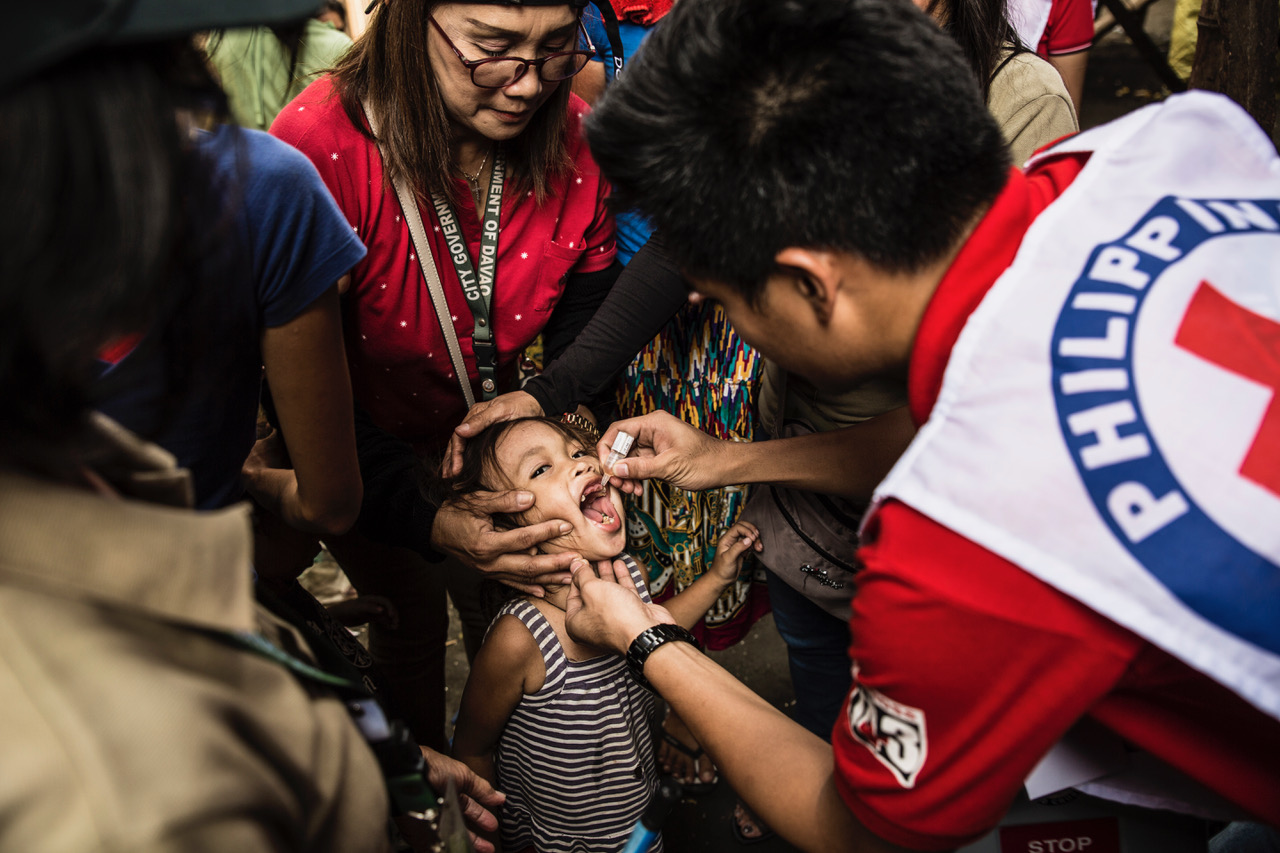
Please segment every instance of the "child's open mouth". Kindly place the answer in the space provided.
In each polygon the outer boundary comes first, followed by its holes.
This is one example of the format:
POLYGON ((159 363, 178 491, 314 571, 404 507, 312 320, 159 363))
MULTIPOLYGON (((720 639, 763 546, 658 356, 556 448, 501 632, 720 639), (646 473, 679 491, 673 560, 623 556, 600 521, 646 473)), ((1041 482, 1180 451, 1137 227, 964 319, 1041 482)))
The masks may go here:
POLYGON ((621 527, 621 519, 609 496, 609 492, 599 482, 585 489, 581 499, 580 507, 584 517, 607 532, 612 533, 618 531, 621 527))

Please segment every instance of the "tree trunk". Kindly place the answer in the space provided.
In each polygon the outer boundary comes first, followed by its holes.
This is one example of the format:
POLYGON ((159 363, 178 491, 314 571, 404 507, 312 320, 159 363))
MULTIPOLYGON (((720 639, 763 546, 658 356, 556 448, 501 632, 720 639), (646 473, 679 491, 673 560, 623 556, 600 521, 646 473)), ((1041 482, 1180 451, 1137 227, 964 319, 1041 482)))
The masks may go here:
POLYGON ((1275 0, 1203 0, 1198 26, 1198 40, 1190 83, 1191 87, 1221 92, 1242 105, 1270 135, 1275 129, 1277 110, 1277 47, 1280 40, 1280 4, 1275 0))

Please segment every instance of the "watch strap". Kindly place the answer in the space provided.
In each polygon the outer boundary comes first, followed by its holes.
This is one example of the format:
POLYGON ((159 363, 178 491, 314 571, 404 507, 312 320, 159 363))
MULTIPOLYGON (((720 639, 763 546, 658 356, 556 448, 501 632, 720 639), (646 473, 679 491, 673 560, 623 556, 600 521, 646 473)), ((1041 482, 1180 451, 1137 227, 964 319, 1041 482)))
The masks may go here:
POLYGON ((675 624, 663 623, 646 629, 631 642, 626 655, 627 666, 635 680, 643 687, 652 692, 656 692, 644 675, 644 666, 652 652, 671 641, 687 642, 700 650, 700 645, 692 633, 683 627, 675 624))

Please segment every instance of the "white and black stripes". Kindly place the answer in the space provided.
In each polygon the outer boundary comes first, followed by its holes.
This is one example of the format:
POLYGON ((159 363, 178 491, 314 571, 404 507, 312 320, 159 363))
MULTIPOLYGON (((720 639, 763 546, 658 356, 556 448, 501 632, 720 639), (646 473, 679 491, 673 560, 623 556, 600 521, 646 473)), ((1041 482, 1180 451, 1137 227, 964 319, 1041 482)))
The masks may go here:
MULTIPOLYGON (((500 789, 508 796, 502 811, 502 839, 505 850, 519 851, 532 846, 540 853, 607 853, 621 849, 656 787, 657 775, 650 725, 657 701, 630 677, 623 657, 611 655, 584 661, 568 661, 551 624, 535 606, 521 599, 506 604, 501 613, 515 615, 532 633, 543 655, 547 675, 542 689, 523 698, 508 722, 494 755, 500 789)), ((645 599, 650 599, 636 564, 626 555, 622 556, 645 599)), ((661 840, 651 849, 662 850, 661 840)))

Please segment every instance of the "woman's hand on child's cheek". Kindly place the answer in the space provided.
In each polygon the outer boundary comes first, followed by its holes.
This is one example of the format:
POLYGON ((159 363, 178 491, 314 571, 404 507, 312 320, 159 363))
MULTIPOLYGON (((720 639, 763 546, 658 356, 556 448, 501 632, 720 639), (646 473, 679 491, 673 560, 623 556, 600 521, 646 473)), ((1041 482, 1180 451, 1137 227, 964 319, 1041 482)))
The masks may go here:
POLYGON ((540 584, 568 582, 570 565, 575 557, 573 553, 537 554, 535 546, 571 531, 573 526, 566 521, 554 519, 511 530, 496 530, 492 517, 493 513, 514 513, 526 510, 534 503, 532 493, 516 490, 500 492, 477 492, 457 500, 446 501, 437 512, 432 528, 432 545, 500 581, 511 583, 532 594, 543 595, 540 584))
POLYGON ((543 412, 541 406, 533 396, 523 391, 514 391, 499 396, 490 401, 479 401, 471 407, 463 421, 456 427, 451 437, 442 467, 443 476, 455 476, 461 469, 463 449, 467 441, 495 423, 526 417, 541 416, 543 412))
POLYGON ((493 789, 489 782, 477 774, 465 764, 424 746, 419 746, 426 762, 428 781, 433 789, 440 793, 445 791, 450 780, 454 782, 459 795, 459 802, 477 853, 494 850, 492 844, 476 836, 477 832, 493 833, 498 827, 498 821, 493 812, 505 802, 505 795, 493 789))

